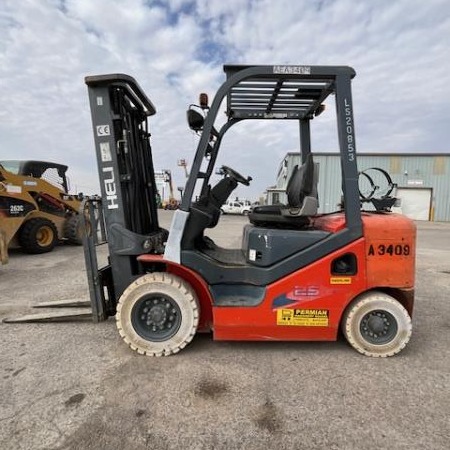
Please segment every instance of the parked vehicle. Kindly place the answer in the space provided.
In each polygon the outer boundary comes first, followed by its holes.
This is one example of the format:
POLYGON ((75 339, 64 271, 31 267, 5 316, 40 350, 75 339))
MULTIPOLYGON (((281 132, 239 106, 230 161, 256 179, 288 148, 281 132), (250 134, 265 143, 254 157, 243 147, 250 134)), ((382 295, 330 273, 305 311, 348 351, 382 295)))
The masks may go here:
POLYGON ((51 162, 30 160, 26 161, 11 160, 9 161, 0 161, 0 260, 4 265, 8 260, 8 248, 21 248, 27 253, 38 254, 52 251, 56 244, 63 240, 71 244, 82 245, 82 232, 79 211, 81 200, 81 196, 69 194, 68 180, 66 176, 67 166, 51 162))
POLYGON ((221 208, 221 212, 224 214, 238 214, 247 215, 249 214, 251 209, 250 205, 245 205, 240 202, 236 201, 227 201, 221 208))

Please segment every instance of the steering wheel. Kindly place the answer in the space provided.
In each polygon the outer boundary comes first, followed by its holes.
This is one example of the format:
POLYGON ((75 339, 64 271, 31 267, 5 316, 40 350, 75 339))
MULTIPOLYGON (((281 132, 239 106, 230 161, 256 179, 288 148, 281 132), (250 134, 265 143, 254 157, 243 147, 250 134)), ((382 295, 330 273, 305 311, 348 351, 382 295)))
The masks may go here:
POLYGON ((371 187, 369 194, 364 195, 360 190, 360 194, 361 198, 365 201, 369 201, 373 198, 377 198, 382 199, 389 197, 395 186, 388 172, 383 169, 374 167, 363 170, 359 174, 359 176, 363 175, 370 183, 371 187), (368 171, 376 171, 380 173, 385 179, 387 185, 384 189, 380 189, 380 187, 375 184, 372 177, 367 174, 368 171), (382 195, 378 190, 385 191, 382 195))
POLYGON ((244 185, 249 186, 252 179, 252 177, 248 177, 246 178, 242 175, 233 169, 227 166, 222 166, 221 168, 225 174, 229 176, 236 181, 244 185))

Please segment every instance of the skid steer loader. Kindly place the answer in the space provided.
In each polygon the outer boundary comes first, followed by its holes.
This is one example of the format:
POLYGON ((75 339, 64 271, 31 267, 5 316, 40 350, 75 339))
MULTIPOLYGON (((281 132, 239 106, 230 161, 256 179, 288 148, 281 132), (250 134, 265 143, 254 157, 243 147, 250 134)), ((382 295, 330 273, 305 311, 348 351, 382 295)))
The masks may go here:
MULTIPOLYGON (((367 356, 384 357, 395 355, 405 347, 411 337, 414 296, 416 230, 413 221, 389 211, 395 200, 388 194, 375 199, 376 188, 361 197, 359 189, 351 83, 356 71, 346 66, 309 66, 295 65, 245 66, 225 65, 226 78, 210 105, 206 95, 201 95, 198 107, 191 106, 188 111, 188 125, 200 138, 180 207, 174 214, 169 233, 159 226, 148 118, 156 113, 154 106, 133 78, 122 74, 91 76, 84 79, 88 87, 102 200, 86 201, 86 215, 93 230, 97 224, 106 235, 109 254, 108 263, 99 268, 96 243, 99 233, 86 234, 84 246, 93 321, 102 321, 114 315, 120 336, 129 347, 141 354, 160 356, 175 354, 188 345, 198 331, 212 331, 214 340, 297 341, 334 341, 341 332, 357 351, 367 356), (287 204, 255 207, 249 215, 239 248, 223 248, 204 234, 219 223, 221 207, 238 184, 249 185, 252 179, 227 166, 221 166, 223 178, 213 186, 211 182, 224 135, 236 124, 254 120, 298 123, 301 164, 293 170, 287 188, 287 204), (342 180, 342 203, 335 212, 323 215, 318 212, 319 169, 311 152, 310 121, 320 119, 327 98, 335 102, 342 180), (226 110, 226 122, 220 123, 219 112, 226 110)), ((366 184, 373 177, 365 173, 366 184)))
POLYGON ((0 251, 2 263, 6 263, 8 258, 8 248, 20 248, 29 253, 39 254, 51 251, 60 240, 65 240, 73 244, 82 245, 81 224, 79 216, 79 210, 81 203, 81 197, 68 194, 68 184, 66 176, 67 166, 50 162, 36 161, 0 161, 0 251))

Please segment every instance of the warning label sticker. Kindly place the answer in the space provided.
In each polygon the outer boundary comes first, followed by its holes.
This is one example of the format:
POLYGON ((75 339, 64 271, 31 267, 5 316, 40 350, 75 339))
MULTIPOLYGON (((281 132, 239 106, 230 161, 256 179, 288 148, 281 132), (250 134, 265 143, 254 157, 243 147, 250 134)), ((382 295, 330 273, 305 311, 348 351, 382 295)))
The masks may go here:
POLYGON ((108 142, 101 142, 99 145, 100 150, 100 154, 102 162, 108 162, 112 161, 112 157, 110 149, 110 146, 108 142))
POLYGON ((331 277, 330 280, 330 284, 342 284, 347 285, 352 283, 352 281, 351 277, 331 277))
POLYGON ((329 311, 322 309, 277 309, 277 325, 292 326, 307 326, 305 327, 314 326, 328 326, 329 320, 329 311))

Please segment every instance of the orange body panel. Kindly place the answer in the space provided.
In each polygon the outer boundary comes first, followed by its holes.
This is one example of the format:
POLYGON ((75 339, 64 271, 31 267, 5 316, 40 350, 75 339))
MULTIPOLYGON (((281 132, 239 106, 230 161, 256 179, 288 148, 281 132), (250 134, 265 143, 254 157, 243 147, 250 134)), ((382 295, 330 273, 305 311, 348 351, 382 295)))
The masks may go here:
POLYGON ((366 244, 367 283, 369 288, 381 286, 408 289, 414 288, 415 274, 415 261, 416 227, 413 221, 401 215, 391 213, 387 214, 363 214, 364 235, 366 244))
MULTIPOLYGON (((399 297, 409 297, 410 305, 406 308, 412 313, 415 263, 415 241, 416 233, 415 224, 404 216, 393 214, 380 214, 362 213, 364 236, 315 262, 267 286, 264 299, 257 306, 215 306, 207 284, 203 278, 193 270, 172 262, 163 260, 161 256, 153 255, 143 255, 138 258, 142 262, 160 262, 165 264, 168 271, 183 278, 193 286, 199 298, 201 310, 201 328, 207 329, 211 323, 215 340, 336 340, 342 315, 346 308, 353 299, 365 291, 377 288, 399 293, 399 297), (357 261, 357 272, 353 275, 341 275, 331 273, 332 260, 348 253, 354 254, 357 261)), ((345 228, 345 218, 343 212, 319 217, 314 222, 315 228, 335 233, 345 228)))
MULTIPOLYGON (((342 314, 349 303, 360 294, 374 288, 404 291, 408 291, 411 303, 408 308, 412 313, 412 299, 414 283, 416 225, 409 219, 401 215, 362 213, 364 237, 289 275, 267 287, 266 295, 261 304, 255 307, 213 307, 214 327, 214 338, 218 340, 336 340, 342 314), (357 274, 350 276, 336 276, 330 273, 332 260, 347 253, 353 253, 357 259, 357 274), (280 310, 291 309, 300 314, 309 312, 326 313, 326 318, 311 317, 305 320, 298 319, 296 324, 282 325, 279 320, 280 310), (275 300, 281 296, 295 301, 287 306, 277 306, 275 300), (325 322, 326 326, 319 326, 325 322)), ((345 227, 345 219, 343 212, 319 217, 314 222, 315 228, 336 233, 345 227)))
POLYGON ((364 260, 365 244, 363 238, 302 269, 295 272, 267 287, 265 298, 260 305, 252 307, 213 307, 214 327, 214 339, 219 340, 335 340, 342 312, 347 304, 358 294, 366 290, 366 271, 365 264, 358 265, 358 271, 356 275, 349 277, 330 276, 331 261, 342 254, 353 252, 360 262, 364 260), (328 322, 327 326, 316 326, 311 324, 307 326, 287 325, 277 325, 277 309, 292 309, 300 311, 310 310, 326 310, 328 322), (293 301, 287 306, 276 306, 276 299, 284 299, 293 301))

